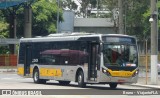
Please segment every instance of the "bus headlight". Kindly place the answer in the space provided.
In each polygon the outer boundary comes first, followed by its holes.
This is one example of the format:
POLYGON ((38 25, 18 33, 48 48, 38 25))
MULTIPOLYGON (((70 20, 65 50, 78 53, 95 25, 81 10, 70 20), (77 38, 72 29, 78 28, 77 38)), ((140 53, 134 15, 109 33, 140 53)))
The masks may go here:
POLYGON ((102 67, 102 72, 106 74, 107 76, 111 76, 110 72, 107 70, 103 68, 102 67))
POLYGON ((134 77, 138 75, 139 71, 140 70, 136 70, 133 74, 132 77, 134 77))

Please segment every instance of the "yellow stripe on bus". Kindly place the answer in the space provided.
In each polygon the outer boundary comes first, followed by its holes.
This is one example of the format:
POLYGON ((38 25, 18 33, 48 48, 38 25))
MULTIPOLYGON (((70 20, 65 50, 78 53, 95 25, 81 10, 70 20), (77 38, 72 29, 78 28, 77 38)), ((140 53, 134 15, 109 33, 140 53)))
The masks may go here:
MULTIPOLYGON (((40 76, 52 76, 61 77, 62 76, 62 72, 61 69, 45 68, 40 68, 40 76)), ((24 75, 24 67, 19 67, 16 69, 18 69, 17 73, 19 74, 17 75, 24 75)), ((30 68, 30 74, 34 73, 33 72, 33 68, 30 68)))
POLYGON ((18 75, 24 75, 24 68, 22 67, 18 67, 18 72, 17 70, 18 75))
POLYGON ((33 68, 30 67, 30 74, 33 74, 33 68))
POLYGON ((111 76, 118 77, 131 77, 134 73, 136 70, 132 71, 133 72, 129 71, 113 71, 109 69, 108 70, 111 75, 111 76))
POLYGON ((40 76, 52 76, 61 77, 62 75, 62 73, 61 69, 55 69, 51 68, 53 69, 45 68, 40 68, 40 76))

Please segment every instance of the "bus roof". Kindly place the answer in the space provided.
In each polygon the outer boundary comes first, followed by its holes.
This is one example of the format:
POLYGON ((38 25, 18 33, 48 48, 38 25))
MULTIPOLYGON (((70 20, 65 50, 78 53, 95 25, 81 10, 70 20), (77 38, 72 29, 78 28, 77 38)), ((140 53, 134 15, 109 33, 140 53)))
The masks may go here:
POLYGON ((33 38, 22 38, 21 37, 20 42, 42 42, 47 41, 45 42, 50 41, 69 41, 78 40, 80 38, 95 37, 99 37, 100 38, 102 36, 115 36, 126 37, 130 37, 135 38, 135 37, 127 35, 119 34, 102 34, 88 33, 62 33, 60 34, 51 34, 47 36, 42 37, 40 36, 33 38))

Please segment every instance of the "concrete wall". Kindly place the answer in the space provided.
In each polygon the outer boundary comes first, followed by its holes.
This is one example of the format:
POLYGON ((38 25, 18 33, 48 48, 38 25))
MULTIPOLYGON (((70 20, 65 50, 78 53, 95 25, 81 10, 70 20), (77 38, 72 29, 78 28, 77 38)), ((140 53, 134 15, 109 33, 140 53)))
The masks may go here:
POLYGON ((114 27, 114 21, 110 18, 74 18, 74 16, 75 16, 73 11, 67 11, 69 10, 63 12, 63 17, 64 21, 63 22, 59 24, 59 30, 61 33, 72 32, 81 32, 96 33, 112 34, 118 33, 116 32, 117 28, 114 27))
POLYGON ((64 11, 63 13, 63 17, 64 21, 61 23, 59 23, 59 32, 63 33, 68 32, 73 32, 74 27, 73 29, 74 25, 74 12, 72 11, 66 10, 68 11, 64 11))
POLYGON ((116 28, 114 26, 114 22, 110 19, 112 18, 75 18, 74 21, 74 32, 83 32, 94 33, 98 33, 111 34, 115 34, 116 32, 116 28))
POLYGON ((114 29, 110 27, 111 28, 103 27, 74 27, 74 32, 84 32, 93 33, 97 33, 110 34, 115 34, 116 33, 116 29, 115 31, 114 29))

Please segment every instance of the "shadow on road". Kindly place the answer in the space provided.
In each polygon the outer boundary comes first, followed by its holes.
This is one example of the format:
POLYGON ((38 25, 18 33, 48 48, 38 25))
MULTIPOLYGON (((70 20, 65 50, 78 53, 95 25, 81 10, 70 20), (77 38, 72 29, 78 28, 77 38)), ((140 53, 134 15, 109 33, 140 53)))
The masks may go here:
POLYGON ((132 89, 119 88, 118 85, 116 89, 112 89, 108 86, 107 88, 105 84, 103 88, 102 86, 104 85, 97 86, 99 85, 89 85, 91 84, 86 85, 86 87, 85 88, 81 88, 76 84, 62 85, 58 83, 54 83, 48 82, 50 83, 42 84, 43 85, 50 85, 63 86, 70 87, 74 87, 82 89, 90 89, 103 90, 134 90, 132 89))

